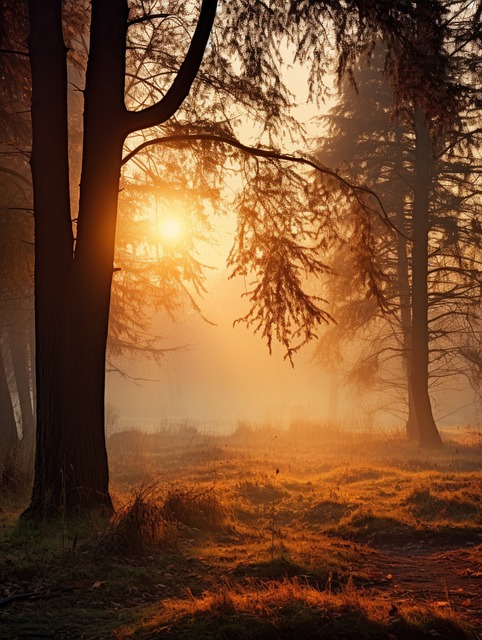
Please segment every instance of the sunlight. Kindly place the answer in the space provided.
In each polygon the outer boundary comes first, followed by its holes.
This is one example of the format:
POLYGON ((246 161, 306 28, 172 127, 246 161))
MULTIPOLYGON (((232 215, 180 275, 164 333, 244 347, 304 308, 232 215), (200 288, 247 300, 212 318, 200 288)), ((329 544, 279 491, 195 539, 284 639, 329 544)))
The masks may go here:
POLYGON ((183 226, 181 220, 176 217, 167 217, 160 221, 158 225, 158 234, 161 240, 168 242, 174 242, 179 241, 182 235, 183 230, 183 226))

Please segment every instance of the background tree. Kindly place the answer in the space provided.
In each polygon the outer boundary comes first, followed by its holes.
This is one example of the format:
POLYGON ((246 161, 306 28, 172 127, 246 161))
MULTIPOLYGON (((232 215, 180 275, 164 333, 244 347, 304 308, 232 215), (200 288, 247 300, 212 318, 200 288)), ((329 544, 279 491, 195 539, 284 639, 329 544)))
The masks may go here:
POLYGON ((26 33, 26 14, 25 7, 6 1, 0 6, 0 74, 2 81, 0 88, 0 350, 2 389, 0 437, 2 441, 1 450, 0 469, 5 481, 15 482, 19 473, 26 474, 33 469, 33 452, 34 426, 32 401, 34 392, 33 383, 33 254, 32 237, 33 225, 30 181, 27 150, 29 145, 30 127, 27 113, 29 96, 28 69, 28 59, 20 40, 20 33, 26 33))
MULTIPOLYGON (((396 227, 408 238, 413 232, 413 221, 422 219, 428 227, 427 243, 423 255, 412 253, 413 242, 407 242, 399 233, 398 238, 387 236, 382 229, 372 228, 373 244, 385 236, 385 240, 374 249, 382 278, 377 278, 376 291, 383 293, 369 305, 361 287, 358 293, 348 284, 346 296, 339 301, 345 309, 340 324, 339 337, 365 329, 370 346, 363 355, 386 380, 383 371, 392 377, 394 355, 402 356, 408 376, 408 433, 429 445, 438 442, 426 417, 416 420, 411 390, 421 383, 410 384, 412 361, 418 362, 412 347, 412 313, 422 297, 422 308, 426 305, 427 324, 421 333, 426 336, 425 351, 430 354, 430 380, 442 391, 459 379, 469 363, 458 346, 473 336, 477 323, 478 291, 480 287, 480 272, 478 265, 479 234, 472 231, 479 226, 480 211, 475 184, 479 170, 473 155, 478 145, 478 133, 473 124, 478 106, 467 99, 453 129, 433 131, 429 140, 426 124, 420 120, 420 113, 410 120, 408 106, 400 110, 399 123, 390 119, 391 103, 389 92, 379 93, 383 84, 375 69, 357 74, 359 94, 345 84, 342 102, 331 117, 333 139, 330 158, 350 160, 346 168, 359 174, 380 193, 396 227), (425 167, 433 165, 424 206, 420 207, 420 167, 425 167), (425 275, 428 298, 413 295, 413 272, 420 276, 420 268, 425 275), (377 117, 382 126, 373 125, 372 116, 377 117), (455 161, 453 145, 461 150, 455 161), (353 312, 353 306, 361 305, 361 312, 353 312)), ((456 63, 463 77, 467 57, 463 55, 456 63)), ((447 36, 448 52, 453 45, 453 33, 447 36)), ((458 34, 460 25, 450 20, 451 28, 458 34)), ((473 91, 472 83, 459 91, 473 91)), ((354 254, 347 253, 348 261, 353 263, 354 254)), ((362 367, 365 381, 367 360, 362 367)), ((351 274, 357 262, 347 270, 351 274)), ((421 349, 419 333, 417 345, 421 349)))

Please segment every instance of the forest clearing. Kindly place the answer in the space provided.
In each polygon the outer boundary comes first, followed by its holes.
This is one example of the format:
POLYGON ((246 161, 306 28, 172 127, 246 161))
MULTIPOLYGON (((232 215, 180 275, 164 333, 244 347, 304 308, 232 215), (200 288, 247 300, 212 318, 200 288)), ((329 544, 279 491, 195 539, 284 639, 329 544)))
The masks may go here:
POLYGON ((8 500, 1 503, 0 575, 4 576, 0 604, 0 638, 25 639, 180 638, 235 639, 317 638, 406 640, 478 638, 482 628, 482 533, 480 465, 480 434, 447 443, 445 449, 429 453, 391 436, 318 431, 313 424, 296 424, 284 431, 240 425, 232 436, 207 436, 193 429, 149 434, 131 431, 114 435, 109 441, 112 493, 117 512, 108 525, 101 518, 81 521, 65 516, 62 529, 47 521, 37 529, 16 520, 27 502, 8 500))

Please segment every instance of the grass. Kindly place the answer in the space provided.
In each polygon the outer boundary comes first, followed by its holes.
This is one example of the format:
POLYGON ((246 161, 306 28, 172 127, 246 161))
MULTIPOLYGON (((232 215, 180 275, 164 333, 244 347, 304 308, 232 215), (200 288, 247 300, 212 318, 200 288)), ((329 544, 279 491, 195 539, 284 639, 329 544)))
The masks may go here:
POLYGON ((432 455, 404 442, 328 432, 317 436, 313 425, 309 424, 310 447, 303 448, 301 427, 283 432, 256 430, 245 425, 231 438, 197 437, 193 434, 126 434, 129 448, 122 447, 123 435, 116 436, 111 449, 112 494, 118 511, 110 522, 92 517, 88 522, 71 519, 56 525, 50 522, 17 523, 27 495, 3 495, 0 504, 0 599, 31 593, 32 597, 0 603, 0 637, 29 639, 178 638, 292 638, 457 639, 478 638, 482 604, 475 587, 482 574, 482 539, 480 445, 452 444, 432 455), (414 572, 420 569, 419 584, 413 585, 403 573, 406 561, 414 572))
POLYGON ((389 602, 373 603, 348 590, 339 595, 333 595, 316 589, 298 579, 284 579, 274 582, 257 582, 246 587, 228 583, 218 590, 206 592, 199 598, 167 601, 163 607, 139 627, 127 628, 118 634, 119 638, 141 638, 149 640, 171 637, 193 640, 197 638, 213 639, 236 638, 249 640, 280 639, 295 640, 301 637, 311 639, 336 638, 342 640, 374 639, 386 640, 390 633, 401 640, 417 638, 449 637, 458 638, 469 637, 470 633, 450 615, 437 615, 429 608, 404 607, 391 614, 389 602))

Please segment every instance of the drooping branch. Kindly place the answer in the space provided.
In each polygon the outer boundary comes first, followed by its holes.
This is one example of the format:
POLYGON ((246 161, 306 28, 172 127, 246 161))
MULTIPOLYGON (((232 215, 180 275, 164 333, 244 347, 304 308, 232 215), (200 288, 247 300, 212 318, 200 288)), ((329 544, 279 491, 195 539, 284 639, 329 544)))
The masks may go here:
POLYGON ((139 111, 126 111, 126 134, 161 124, 170 118, 178 109, 189 93, 192 84, 200 67, 216 13, 217 0, 203 0, 199 18, 191 43, 185 58, 171 86, 162 99, 155 104, 139 111))
POLYGON ((390 219, 379 196, 367 186, 354 184, 343 177, 335 171, 310 158, 282 153, 274 150, 246 145, 231 137, 208 133, 201 133, 197 134, 179 134, 146 140, 126 155, 122 161, 122 166, 143 150, 151 146, 160 144, 171 145, 200 141, 211 142, 228 145, 252 156, 275 160, 290 162, 312 168, 318 172, 329 176, 354 193, 358 200, 357 193, 364 193, 374 198, 378 205, 385 223, 406 240, 411 240, 403 232, 396 227, 390 219))

